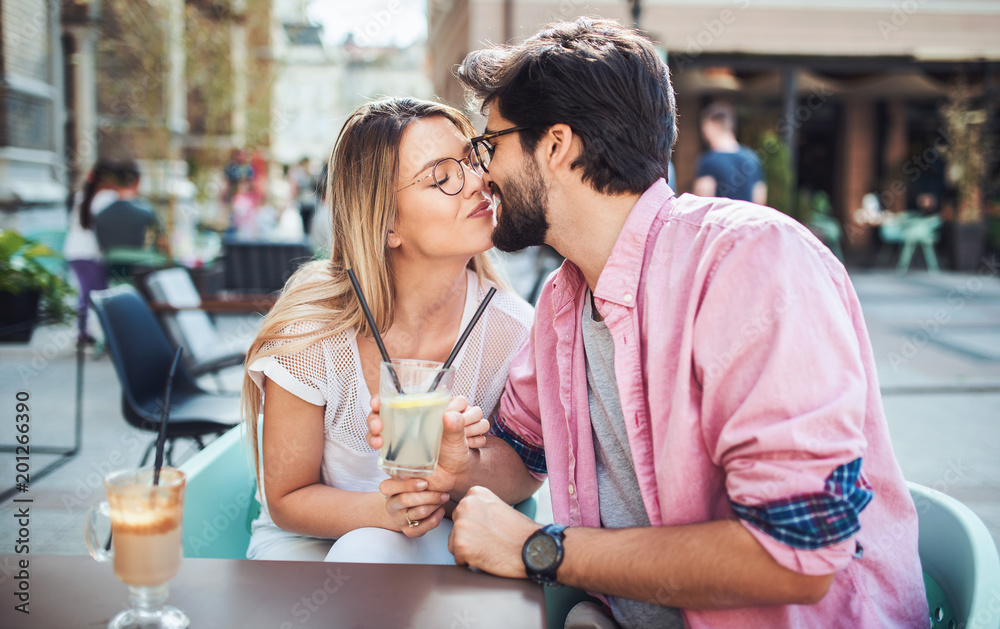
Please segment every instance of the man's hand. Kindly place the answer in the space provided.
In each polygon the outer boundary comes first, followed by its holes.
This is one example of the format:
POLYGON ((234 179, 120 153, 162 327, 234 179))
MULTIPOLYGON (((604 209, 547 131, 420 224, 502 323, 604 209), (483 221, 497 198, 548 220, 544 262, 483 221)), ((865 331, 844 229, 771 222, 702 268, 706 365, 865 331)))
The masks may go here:
MULTIPOLYGON (((438 492, 447 492, 454 488, 458 479, 466 471, 471 459, 471 449, 485 445, 486 439, 485 433, 489 430, 489 422, 483 418, 482 410, 476 406, 469 406, 467 400, 460 395, 451 399, 443 418, 444 425, 440 452, 437 467, 433 475, 427 479, 429 488, 438 492)), ((382 423, 379 414, 380 402, 378 396, 373 396, 372 401, 372 412, 368 417, 369 432, 367 438, 369 445, 375 449, 381 448, 384 441, 381 435, 382 423)), ((383 495, 392 495, 406 491, 395 485, 390 485, 382 488, 383 495)), ((391 479, 383 483, 391 483, 391 479)))
POLYGON ((507 504, 486 488, 476 486, 470 489, 453 513, 454 527, 450 536, 448 549, 453 554, 457 565, 467 565, 500 576, 511 578, 527 578, 521 554, 524 543, 533 532, 539 529, 540 525, 507 504))

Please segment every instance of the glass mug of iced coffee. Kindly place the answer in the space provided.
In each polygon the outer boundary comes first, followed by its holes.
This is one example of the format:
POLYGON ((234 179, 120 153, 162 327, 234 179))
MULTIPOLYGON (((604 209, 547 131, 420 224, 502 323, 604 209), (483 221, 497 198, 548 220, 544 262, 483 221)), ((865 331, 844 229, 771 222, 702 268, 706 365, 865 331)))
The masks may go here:
POLYGON ((154 485, 154 469, 150 468, 114 472, 103 479, 108 500, 91 509, 86 524, 86 541, 91 555, 100 562, 112 561, 116 578, 129 587, 131 608, 120 613, 109 623, 109 629, 144 628, 181 628, 189 626, 189 620, 180 609, 164 605, 168 595, 168 583, 179 571, 183 551, 181 539, 185 477, 181 471, 171 467, 162 467, 158 484, 154 485), (111 520, 111 544, 109 549, 97 536, 96 527, 98 518, 103 516, 111 520))

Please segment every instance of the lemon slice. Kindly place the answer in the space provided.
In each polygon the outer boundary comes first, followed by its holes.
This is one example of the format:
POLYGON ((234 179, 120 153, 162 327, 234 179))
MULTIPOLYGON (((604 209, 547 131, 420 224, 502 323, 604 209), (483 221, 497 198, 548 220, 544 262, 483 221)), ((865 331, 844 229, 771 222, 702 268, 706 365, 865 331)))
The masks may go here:
POLYGON ((427 394, 409 395, 404 397, 392 399, 387 405, 393 408, 403 408, 407 409, 439 405, 446 396, 436 393, 429 393, 427 394))

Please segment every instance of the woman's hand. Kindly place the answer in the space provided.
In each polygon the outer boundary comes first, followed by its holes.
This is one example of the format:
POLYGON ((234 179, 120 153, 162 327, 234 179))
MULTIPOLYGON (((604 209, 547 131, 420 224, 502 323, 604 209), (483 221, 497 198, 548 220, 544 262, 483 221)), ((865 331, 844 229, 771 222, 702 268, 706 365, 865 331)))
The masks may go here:
POLYGON ((412 538, 420 537, 439 525, 445 514, 444 505, 449 501, 449 494, 427 490, 428 484, 426 480, 420 479, 393 477, 382 482, 379 489, 385 500, 386 510, 392 523, 406 536, 412 538))
MULTIPOLYGON (((489 424, 483 417, 482 410, 478 407, 470 407, 464 397, 458 395, 451 400, 442 419, 444 423, 440 452, 434 473, 425 482, 424 487, 430 487, 434 492, 450 492, 462 476, 471 458, 470 438, 480 447, 485 444, 489 424)), ((382 421, 378 414, 379 400, 376 395, 372 400, 372 412, 368 418, 369 431, 366 439, 372 448, 377 449, 382 447, 384 440, 381 435, 382 421)), ((381 491, 383 495, 394 495, 413 490, 392 485, 381 491)))
MULTIPOLYGON (((481 408, 477 406, 466 406, 462 415, 465 427, 465 434, 469 449, 477 449, 486 445, 486 435, 490 429, 489 421, 485 419, 481 408)), ((458 399, 465 403, 465 398, 460 396, 452 401, 458 406, 462 406, 458 399)), ((458 410, 452 406, 449 406, 449 410, 458 410)))
MULTIPOLYGON (((463 396, 455 396, 450 402, 446 412, 457 412, 461 414, 465 429, 465 436, 469 449, 477 449, 483 447, 486 442, 486 435, 490 428, 490 424, 484 417, 482 409, 477 406, 469 406, 467 399, 463 396)), ((372 448, 377 450, 381 448, 384 442, 381 434, 383 426, 379 413, 380 407, 379 395, 374 395, 371 401, 372 410, 367 419, 369 430, 367 437, 367 441, 372 448)))

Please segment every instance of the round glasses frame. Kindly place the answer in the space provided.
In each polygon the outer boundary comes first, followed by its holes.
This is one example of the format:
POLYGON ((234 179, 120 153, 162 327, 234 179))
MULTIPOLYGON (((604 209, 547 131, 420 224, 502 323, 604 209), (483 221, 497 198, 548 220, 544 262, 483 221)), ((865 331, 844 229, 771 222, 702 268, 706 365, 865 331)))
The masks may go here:
POLYGON ((441 181, 437 178, 438 168, 443 164, 450 162, 455 162, 458 166, 459 180, 462 182, 457 191, 451 192, 444 189, 441 184, 435 183, 435 187, 443 193, 449 196, 455 196, 461 193, 464 188, 466 179, 465 174, 465 166, 475 173, 481 174, 477 167, 474 152, 470 150, 469 155, 461 160, 450 157, 443 158, 434 163, 431 173, 400 188, 396 191, 398 192, 422 182, 429 178, 433 178, 435 182, 441 181))

